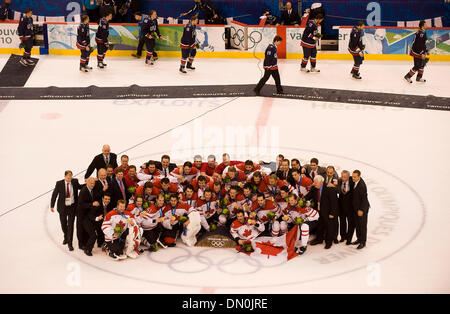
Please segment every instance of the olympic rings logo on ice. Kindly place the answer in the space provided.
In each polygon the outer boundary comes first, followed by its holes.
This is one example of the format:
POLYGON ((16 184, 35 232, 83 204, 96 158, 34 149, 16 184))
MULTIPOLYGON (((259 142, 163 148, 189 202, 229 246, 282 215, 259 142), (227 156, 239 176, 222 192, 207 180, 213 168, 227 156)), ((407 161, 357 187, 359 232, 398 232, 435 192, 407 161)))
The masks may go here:
POLYGON ((220 272, 232 275, 249 274, 256 273, 264 268, 269 268, 278 266, 287 262, 285 261, 281 261, 275 264, 265 264, 258 260, 241 253, 227 251, 231 256, 220 259, 217 258, 217 247, 209 248, 194 252, 182 246, 177 246, 171 249, 171 258, 166 261, 161 251, 158 251, 159 254, 152 253, 147 255, 147 258, 154 263, 166 265, 171 270, 180 273, 201 273, 209 270, 215 266, 220 272), (173 250, 178 250, 181 254, 173 258, 173 250), (210 257, 206 255, 212 255, 210 257))
POLYGON ((225 241, 223 240, 211 240, 209 241, 212 246, 216 248, 220 248, 224 246, 225 245, 225 241))

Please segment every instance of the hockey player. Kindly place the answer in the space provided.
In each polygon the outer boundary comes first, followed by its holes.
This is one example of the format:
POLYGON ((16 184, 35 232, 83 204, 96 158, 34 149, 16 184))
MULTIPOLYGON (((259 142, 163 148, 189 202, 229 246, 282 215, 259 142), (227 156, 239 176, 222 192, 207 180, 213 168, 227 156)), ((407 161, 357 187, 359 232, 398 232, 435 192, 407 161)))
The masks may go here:
POLYGON ((77 41, 76 45, 78 49, 80 49, 81 53, 80 62, 80 66, 79 70, 83 72, 88 72, 93 68, 88 66, 89 62, 89 58, 91 53, 90 41, 89 26, 89 16, 84 14, 81 18, 81 22, 78 28, 77 37, 77 41))
POLYGON ((426 55, 429 55, 429 52, 426 46, 427 38, 426 31, 427 25, 423 20, 419 22, 419 29, 415 36, 411 49, 410 54, 414 59, 414 67, 403 77, 407 82, 412 83, 411 78, 418 72, 416 79, 417 82, 421 82, 423 83, 427 81, 422 78, 424 70, 426 63, 426 55))
POLYGON ((271 175, 264 178, 263 184, 260 185, 261 192, 263 192, 265 196, 265 198, 275 201, 279 196, 281 187, 286 186, 288 186, 290 192, 293 192, 294 190, 292 186, 277 178, 276 174, 271 174, 271 175))
POLYGON ((243 187, 243 185, 246 181, 247 177, 242 171, 238 171, 235 166, 231 166, 227 168, 227 172, 224 171, 223 175, 222 173, 222 181, 224 184, 226 189, 232 186, 238 186, 243 187))
POLYGON ((280 224, 280 235, 286 233, 290 228, 296 226, 294 225, 298 223, 301 233, 299 237, 301 241, 301 246, 296 246, 296 251, 299 255, 303 254, 306 250, 309 237, 309 231, 316 228, 318 221, 319 217, 319 213, 314 209, 308 206, 302 208, 298 206, 298 197, 294 194, 290 193, 288 198, 289 202, 288 206, 282 211, 282 220, 280 224))
POLYGON ((241 209, 236 215, 236 220, 231 224, 230 229, 230 233, 233 238, 238 245, 243 245, 249 242, 259 236, 264 230, 264 224, 254 219, 249 218, 245 218, 244 213, 241 209))
POLYGON ((10 8, 10 6, 11 0, 4 0, 4 2, 1 6, 0 4, 0 21, 8 21, 13 19, 12 12, 10 8))
POLYGON ((219 207, 215 199, 212 194, 212 190, 207 189, 204 194, 205 198, 204 200, 198 200, 196 210, 200 212, 201 220, 201 224, 204 230, 208 232, 211 231, 211 227, 213 224, 217 225, 218 219, 218 213, 219 207))
POLYGON ((278 35, 273 38, 273 43, 268 46, 265 51, 264 68, 265 72, 263 77, 260 80, 254 89, 254 91, 258 96, 260 93, 260 91, 271 75, 274 79, 276 85, 277 93, 282 95, 283 91, 281 84, 280 77, 277 64, 277 46, 281 43, 283 39, 278 35))
POLYGON ((192 16, 189 23, 186 24, 184 28, 183 34, 181 39, 180 46, 182 54, 181 63, 179 71, 182 73, 187 73, 185 68, 192 70, 196 70, 192 65, 193 61, 196 54, 196 26, 198 22, 197 16, 192 16))
POLYGON ((30 7, 25 10, 25 15, 21 17, 18 27, 18 34, 24 48, 24 52, 22 57, 19 62, 24 66, 31 66, 36 64, 30 59, 31 55, 31 51, 33 46, 33 41, 34 33, 33 26, 32 11, 30 7))
POLYGON ((299 170, 295 169, 293 170, 292 170, 291 174, 293 178, 292 183, 294 188, 293 193, 297 195, 300 198, 302 198, 308 194, 310 186, 313 184, 313 181, 305 175, 301 175, 299 170))
POLYGON ((123 200, 118 200, 117 207, 108 213, 104 219, 102 226, 102 229, 105 235, 106 245, 109 251, 109 256, 117 260, 124 259, 128 256, 122 254, 125 247, 126 240, 129 234, 131 228, 136 225, 133 215, 129 212, 125 210, 126 202, 123 200))
POLYGON ((185 193, 179 193, 179 201, 184 203, 187 204, 189 209, 198 207, 197 206, 198 199, 197 197, 197 193, 194 192, 194 190, 193 186, 189 184, 189 185, 186 186, 185 193))
POLYGON ((194 167, 193 166, 191 162, 187 161, 183 164, 183 167, 180 167, 173 170, 170 174, 169 178, 171 178, 171 181, 183 186, 184 187, 191 183, 192 180, 199 175, 199 171, 194 167))
POLYGON ((359 71, 361 65, 364 59, 364 47, 362 41, 362 32, 364 28, 364 21, 359 21, 356 26, 354 26, 351 32, 350 37, 349 43, 348 50, 353 57, 354 61, 354 65, 351 72, 353 78, 357 79, 361 79, 359 71))
POLYGON ((159 31, 157 19, 157 13, 155 10, 151 10, 148 18, 144 19, 141 27, 141 31, 142 35, 145 39, 145 43, 147 48, 147 54, 145 64, 154 65, 154 59, 153 57, 155 45, 155 38, 161 39, 161 35, 159 31))
POLYGON ((155 204, 153 204, 147 209, 141 212, 141 214, 135 219, 139 225, 143 230, 143 234, 144 244, 146 240, 150 248, 148 249, 151 251, 157 251, 159 247, 157 243, 159 237, 162 230, 162 225, 161 225, 164 220, 164 210, 165 208, 164 197, 161 193, 156 197, 155 204))
POLYGON ((176 245, 176 240, 179 232, 183 232, 184 227, 189 224, 189 220, 182 223, 179 222, 180 218, 184 216, 184 217, 188 218, 189 205, 182 203, 178 201, 178 196, 174 194, 170 196, 170 202, 166 206, 163 213, 164 214, 163 229, 161 237, 164 245, 167 246, 172 247, 176 245))
POLYGON ((106 53, 109 47, 108 37, 109 35, 109 22, 112 18, 113 15, 111 11, 107 11, 102 19, 100 19, 98 29, 97 31, 95 41, 96 39, 98 53, 97 58, 98 64, 96 65, 100 68, 103 68, 108 65, 103 62, 106 53))
POLYGON ((305 29, 303 33, 301 41, 301 45, 303 49, 304 56, 301 63, 301 71, 310 72, 321 72, 316 67, 316 58, 317 52, 316 43, 322 35, 318 31, 318 26, 323 20, 323 14, 318 14, 314 20, 309 20, 305 29), (306 70, 306 67, 310 58, 311 66, 310 70, 306 70))
POLYGON ((156 168, 156 164, 155 161, 149 161, 149 162, 142 166, 140 171, 137 175, 138 179, 140 180, 139 185, 141 185, 146 182, 149 181, 153 180, 159 177, 162 177, 162 174, 160 170, 156 168))
POLYGON ((265 199, 264 194, 258 192, 257 198, 257 202, 253 203, 252 207, 252 211, 248 217, 252 219, 257 219, 260 223, 265 224, 265 232, 264 232, 266 236, 277 236, 279 229, 279 224, 277 220, 280 215, 279 207, 273 201, 265 199), (273 215, 273 217, 270 216, 273 215))

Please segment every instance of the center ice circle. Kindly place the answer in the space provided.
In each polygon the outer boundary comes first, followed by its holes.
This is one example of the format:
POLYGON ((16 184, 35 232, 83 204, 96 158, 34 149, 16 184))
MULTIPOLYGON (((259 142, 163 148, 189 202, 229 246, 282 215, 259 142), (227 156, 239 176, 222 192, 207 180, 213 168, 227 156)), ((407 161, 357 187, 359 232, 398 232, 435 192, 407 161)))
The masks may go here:
MULTIPOLYGON (((231 249, 221 249, 193 247, 186 247, 180 240, 175 248, 161 249, 155 253, 146 253, 135 261, 128 260, 111 263, 106 255, 93 259, 83 255, 74 258, 97 269, 117 276, 146 282, 184 287, 241 288, 272 287, 306 283, 338 276, 367 268, 375 263, 381 262, 393 256, 414 241, 425 221, 425 206, 419 195, 404 181, 395 175, 368 163, 345 157, 323 152, 319 152, 294 148, 279 147, 287 155, 316 156, 322 165, 333 164, 339 174, 342 169, 352 170, 357 169, 362 170, 362 177, 367 184, 370 203, 367 246, 362 250, 356 250, 356 246, 347 246, 343 243, 333 246, 329 251, 320 246, 309 246, 306 253, 287 262, 276 262, 268 258, 265 263, 231 249)), ((59 235, 50 234, 56 244, 59 235)), ((145 157, 150 158, 160 156, 156 153, 145 157)), ((93 254, 102 254, 99 250, 93 254)))

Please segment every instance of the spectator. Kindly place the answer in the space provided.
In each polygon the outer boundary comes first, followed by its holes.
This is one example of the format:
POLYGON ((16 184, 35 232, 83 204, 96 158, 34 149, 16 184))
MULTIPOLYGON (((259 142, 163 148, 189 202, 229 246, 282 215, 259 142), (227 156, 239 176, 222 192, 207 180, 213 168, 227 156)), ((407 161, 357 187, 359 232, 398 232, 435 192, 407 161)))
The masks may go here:
POLYGON ((281 25, 293 25, 298 26, 300 23, 300 18, 298 12, 293 9, 292 7, 292 3, 290 1, 286 3, 286 8, 283 12, 282 10, 281 19, 281 25))
POLYGON ((261 20, 259 24, 260 26, 267 25, 277 25, 278 23, 278 18, 275 16, 271 14, 270 10, 265 10, 260 18, 260 20, 261 20))
POLYGON ((180 18, 188 15, 197 11, 201 11, 203 14, 205 19, 205 23, 208 24, 226 24, 224 20, 218 13, 218 11, 215 5, 213 5, 211 1, 207 0, 194 0, 195 3, 193 7, 188 11, 180 14, 180 18))
POLYGON ((100 17, 106 16, 107 11, 108 12, 111 12, 113 15, 113 19, 116 14, 117 10, 117 6, 115 2, 115 0, 102 0, 101 3, 99 10, 100 17))
POLYGON ((116 13, 115 17, 114 22, 119 23, 123 23, 127 22, 127 15, 130 8, 131 2, 131 0, 115 0, 116 8, 116 13))
POLYGON ((99 8, 98 1, 96 0, 82 0, 82 6, 83 12, 84 10, 89 17, 91 23, 98 23, 99 17, 99 8))
POLYGON ((12 14, 10 7, 11 0, 4 0, 4 2, 1 6, 0 4, 0 21, 8 21, 13 19, 12 14))

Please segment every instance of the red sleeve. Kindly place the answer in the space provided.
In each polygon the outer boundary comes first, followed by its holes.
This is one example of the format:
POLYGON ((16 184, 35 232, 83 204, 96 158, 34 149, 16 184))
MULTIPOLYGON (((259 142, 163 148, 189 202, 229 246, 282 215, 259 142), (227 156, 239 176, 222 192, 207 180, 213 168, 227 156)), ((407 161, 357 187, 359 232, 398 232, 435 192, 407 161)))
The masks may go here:
POLYGON ((144 193, 144 185, 139 186, 136 190, 135 195, 143 195, 144 193))
POLYGON ((225 165, 223 163, 219 164, 215 169, 214 172, 218 174, 222 174, 223 170, 225 169, 225 165))
POLYGON ((134 203, 133 204, 129 204, 126 209, 128 211, 132 211, 136 206, 134 203))

